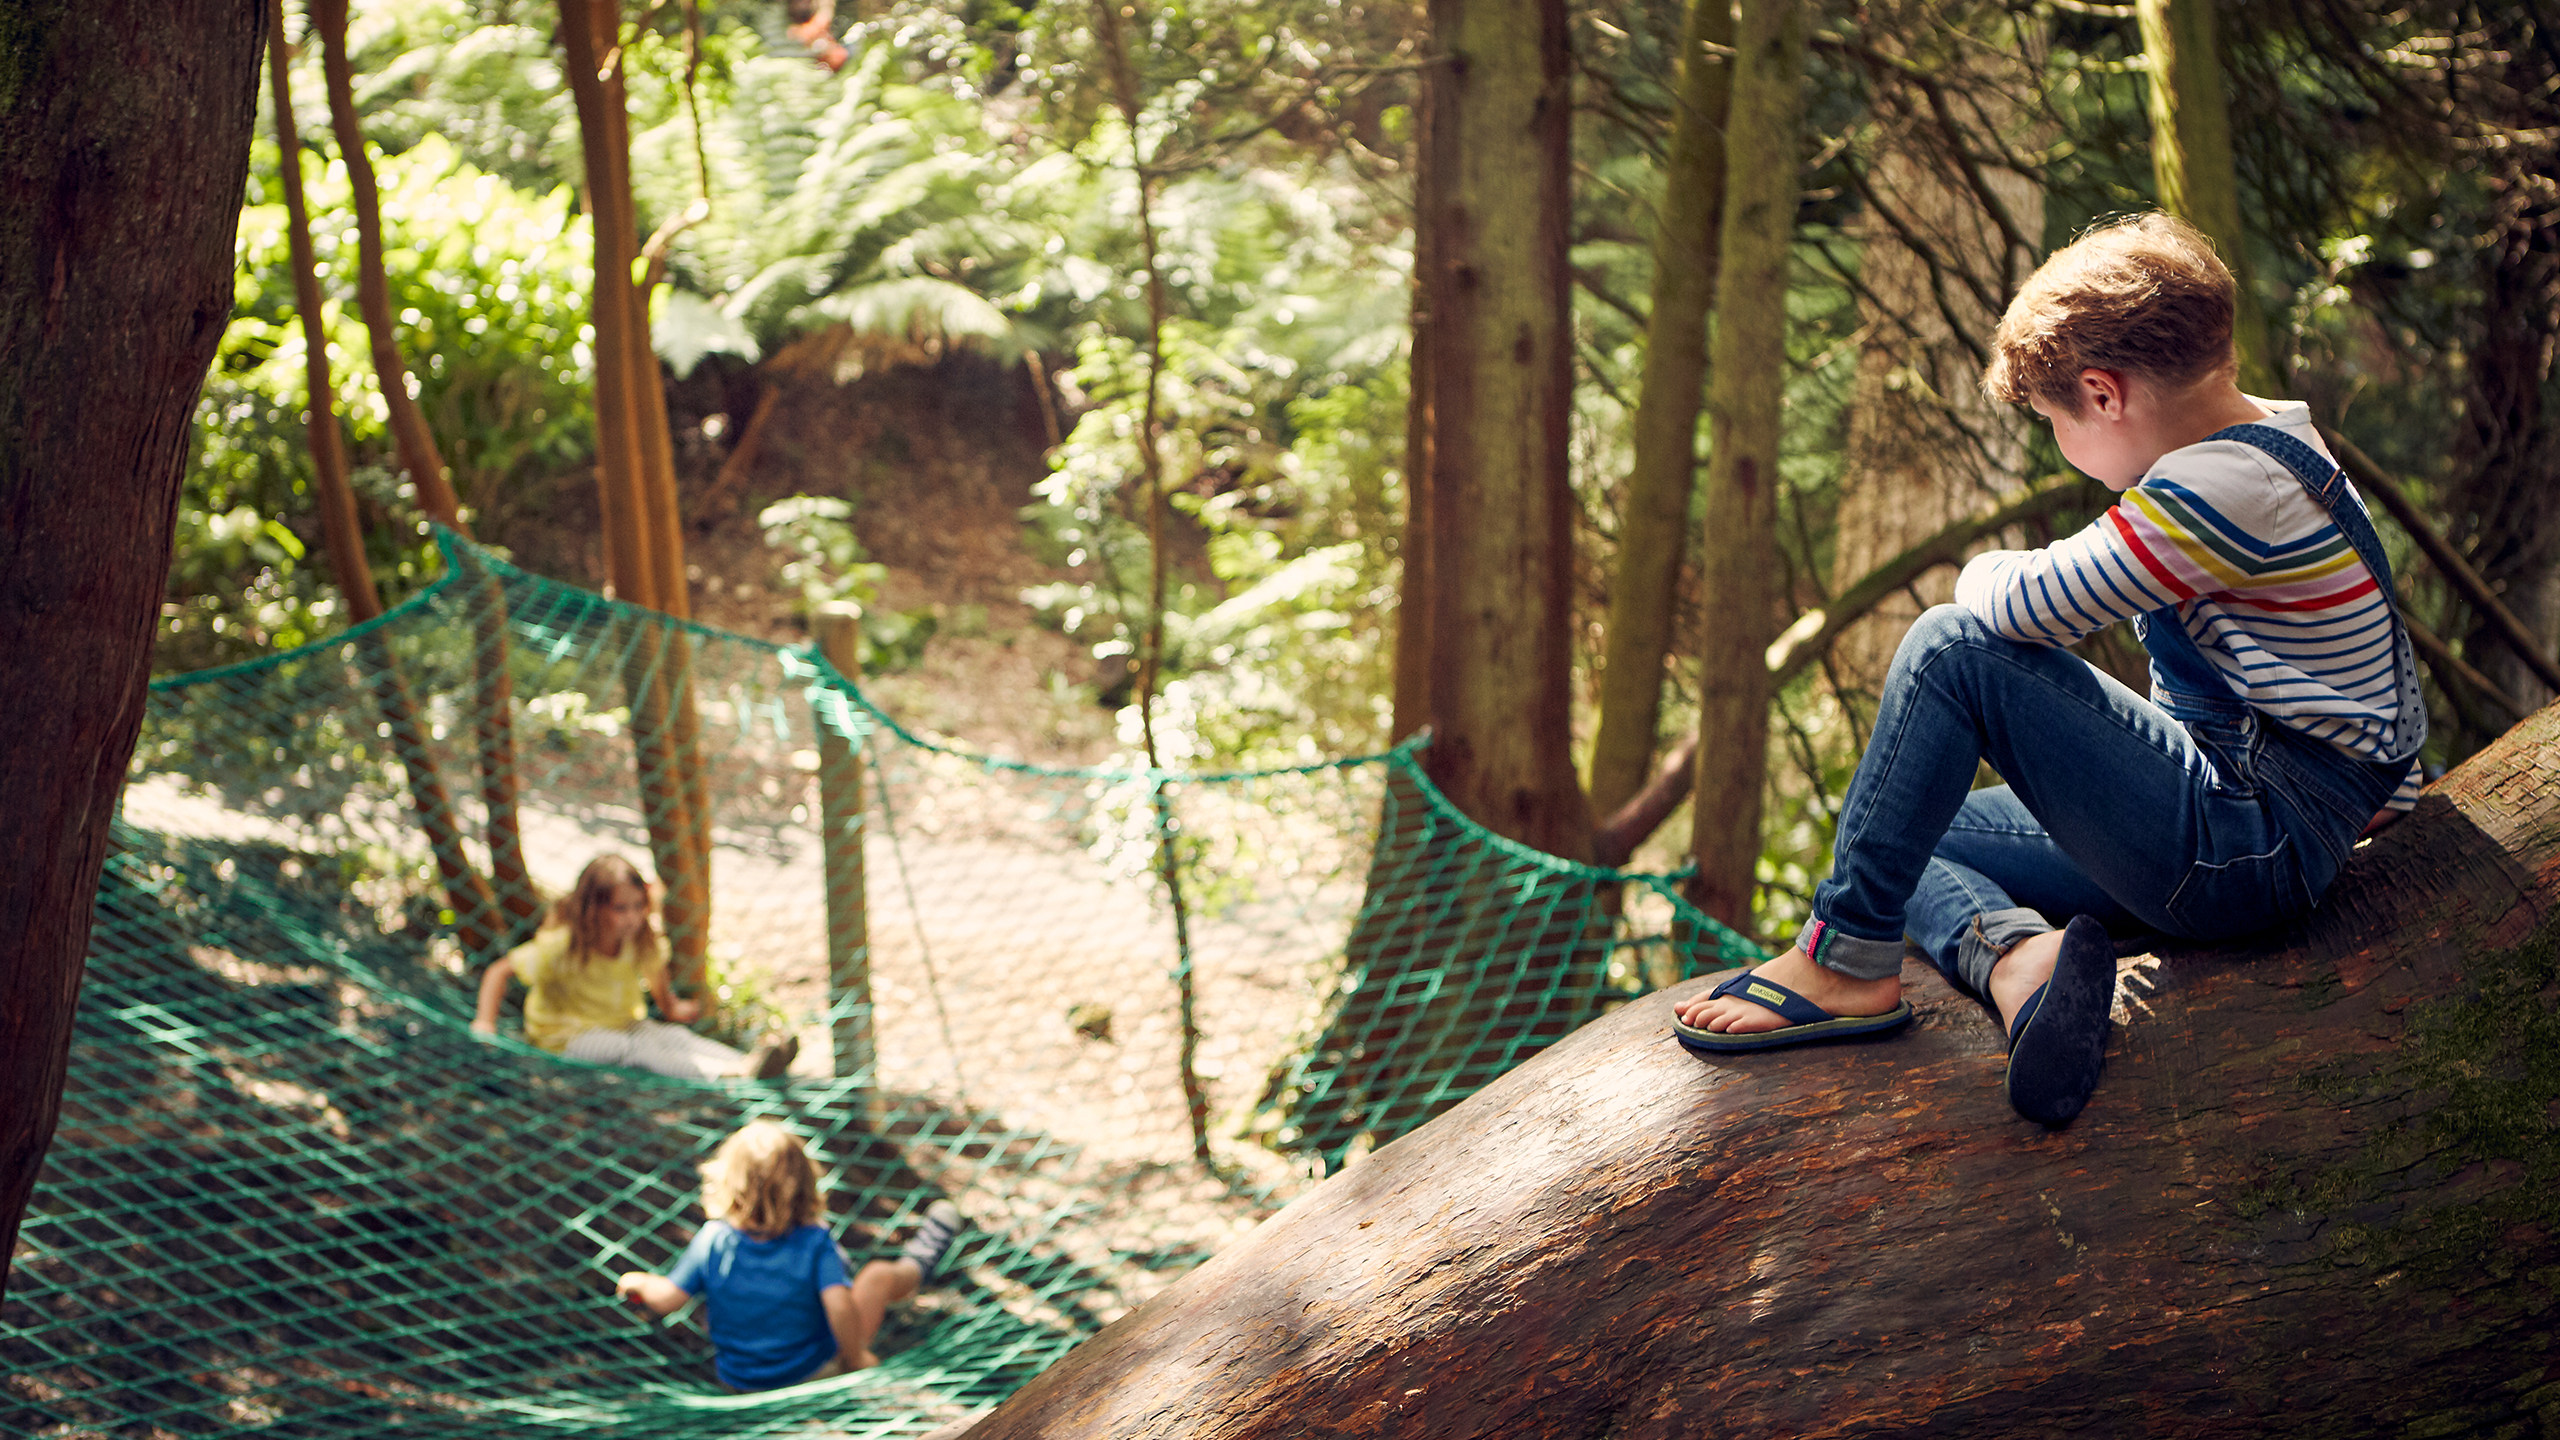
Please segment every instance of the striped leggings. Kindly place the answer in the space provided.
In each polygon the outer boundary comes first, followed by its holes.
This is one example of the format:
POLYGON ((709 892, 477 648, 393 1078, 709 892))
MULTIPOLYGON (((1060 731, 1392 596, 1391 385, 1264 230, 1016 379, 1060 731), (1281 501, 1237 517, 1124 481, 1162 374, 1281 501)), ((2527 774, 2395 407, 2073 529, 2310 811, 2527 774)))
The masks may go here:
POLYGON ((671 1077, 693 1079, 742 1076, 748 1071, 747 1055, 682 1026, 643 1020, 622 1029, 588 1029, 569 1039, 562 1052, 566 1057, 594 1063, 628 1066, 671 1077))

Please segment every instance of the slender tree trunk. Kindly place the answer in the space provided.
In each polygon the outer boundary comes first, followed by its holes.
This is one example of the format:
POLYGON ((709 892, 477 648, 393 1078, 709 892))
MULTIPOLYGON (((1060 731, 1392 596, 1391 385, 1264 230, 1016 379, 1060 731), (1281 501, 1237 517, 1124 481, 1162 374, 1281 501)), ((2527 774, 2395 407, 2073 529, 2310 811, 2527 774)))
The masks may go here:
MULTIPOLYGON (((351 623, 360 627, 384 613, 369 566, 334 403, 334 391, 292 105, 282 0, 271 0, 269 18, 269 70, 299 317, 306 347, 307 433, 314 466, 315 501, 332 570, 351 623)), ((458 814, 445 787, 413 698, 384 636, 368 629, 356 641, 362 659, 357 674, 383 711, 392 747, 407 777, 412 802, 456 920, 457 936, 473 954, 489 954, 503 933, 488 887, 469 859, 458 814)))
POLYGON ((2120 965, 2125 1000, 2096 1100, 2067 1130, 2047 1131, 2011 1114, 2000 1089, 2005 1047, 1995 1020, 1918 963, 1905 972, 1921 1021, 1889 1041, 1708 1062, 1670 1043, 1670 1007, 1703 980, 1627 1004, 1310 1194, 1075 1350, 966 1432, 968 1438, 1529 1440, 2133 1435, 2171 1439, 2549 1435, 2560 1398, 2551 1284, 2560 1256, 2551 1200, 2560 1010, 2560 709, 2547 709, 2439 785, 2414 815, 2357 852, 2318 913, 2252 945, 2136 957, 2120 965))
POLYGON ((1711 453, 1702 547, 1702 603, 1720 622, 1709 629, 1701 654, 1701 714, 1692 835, 1699 872, 1688 888, 1693 904, 1738 932, 1752 934, 1771 688, 1764 654, 1778 632, 1780 603, 1774 522, 1783 391, 1787 368, 1785 303, 1798 190, 1797 136, 1802 108, 1806 20, 1800 0, 1745 0, 1740 8, 1728 143, 1744 163, 1730 165, 1722 235, 1723 268, 1710 366, 1711 453))
POLYGON ((324 79, 334 135, 348 173, 358 237, 357 291, 359 308, 367 328, 372 361, 402 467, 408 473, 423 509, 431 516, 458 529, 458 503, 446 476, 444 463, 419 406, 411 395, 390 307, 378 187, 352 93, 352 73, 347 50, 348 0, 309 0, 311 24, 321 44, 324 79))
MULTIPOLYGON (((617 0, 559 0, 565 63, 581 126, 588 205, 594 234, 596 394, 599 493, 611 581, 620 598, 681 618, 689 609, 679 535, 675 534, 671 461, 666 460, 664 397, 633 278, 639 243, 628 170, 628 136, 617 0)), ((707 788, 700 774, 688 637, 676 627, 655 626, 636 643, 626 666, 643 813, 664 891, 663 909, 680 976, 697 984, 705 969, 710 915, 707 788)))
MULTIPOLYGON (((1148 537, 1150 574, 1147 619, 1140 646, 1136 691, 1143 750, 1150 770, 1162 769, 1154 714, 1164 658, 1167 555, 1163 530, 1168 505, 1162 472, 1161 411, 1164 329, 1169 314, 1154 209, 1157 178, 1142 148, 1142 98, 1118 0, 1095 0, 1093 11, 1112 90, 1128 134, 1147 287, 1148 314, 1144 353, 1146 371, 1139 438, 1138 488, 1148 537)), ((1181 876, 1170 787, 1159 778, 1148 795, 1155 822, 1157 866, 1175 928, 1179 1031, 1178 1079, 1185 1097, 1194 1159, 1205 1171, 1216 1169, 1208 1134, 1209 1102, 1198 1074, 1197 982, 1191 940, 1189 903, 1181 876)), ((1144 15, 1132 12, 1129 18, 1143 28, 1144 15)))
POLYGON ((2259 395, 2276 395, 2283 386, 2265 321, 2253 287, 2235 172, 2213 0, 2135 0, 2150 80, 2147 88, 2155 187, 2161 207, 2193 224, 2212 239, 2239 284, 2234 326, 2242 388, 2259 395))
MULTIPOLYGON (((1391 735, 1397 742, 1431 724, 1430 660, 1433 577, 1431 545, 1434 352, 1439 328, 1432 310, 1437 285, 1430 280, 1441 268, 1432 216, 1447 202, 1437 193, 1446 183, 1438 158, 1432 105, 1425 103, 1414 106, 1413 176, 1414 251, 1408 367, 1408 403, 1404 477, 1406 512, 1399 542, 1400 575, 1393 675, 1391 735)), ((1433 83, 1427 71, 1423 83, 1426 89, 1433 83)))
POLYGON ((1734 41, 1731 0, 1693 0, 1683 44, 1677 116, 1665 170, 1644 364, 1633 422, 1634 455, 1622 509, 1617 571, 1611 583, 1598 724, 1590 770, 1590 804, 1595 815, 1611 815, 1643 787, 1658 737, 1663 670, 1671 648, 1677 584, 1686 551, 1697 464, 1697 433, 1706 367, 1705 326, 1717 284, 1726 163, 1725 128, 1732 70, 1724 55, 1734 41))
MULTIPOLYGON (((310 0, 311 27, 321 43, 323 72, 333 132, 348 173, 358 240, 357 294, 378 388, 384 400, 397 452, 420 507, 429 517, 468 539, 470 535, 431 429, 413 395, 391 310, 378 186, 354 100, 347 40, 348 0, 310 0)), ((504 589, 484 570, 466 580, 475 626, 475 735, 491 857, 491 884, 517 930, 540 915, 541 907, 525 865, 518 812, 504 589)))
POLYGON ((1571 387, 1566 230, 1570 93, 1563 0, 1441 0, 1430 7, 1434 59, 1423 86, 1438 178, 1425 184, 1433 268, 1422 277, 1431 328, 1429 526, 1431 604, 1428 679, 1433 739, 1425 769, 1458 808, 1501 835, 1568 858, 1587 854, 1590 823, 1570 754, 1570 501, 1566 451, 1571 387))
POLYGON ((0 1265, 5 1265, 56 1121, 99 871, 143 708, 150 655, 167 573, 184 459, 200 386, 231 312, 235 236, 269 16, 261 0, 16 0, 0 39, 0 311, 0 680, 0 846, 12 859, 0 872, 0 1265))
POLYGON ((282 0, 269 0, 268 71, 281 183, 287 211, 289 252, 294 274, 297 316, 305 347, 306 443, 313 465, 314 506, 319 516, 332 574, 352 625, 374 620, 382 613, 377 587, 370 573, 360 521, 349 477, 344 441, 334 409, 334 389, 321 291, 317 277, 290 85, 291 48, 286 37, 282 0))

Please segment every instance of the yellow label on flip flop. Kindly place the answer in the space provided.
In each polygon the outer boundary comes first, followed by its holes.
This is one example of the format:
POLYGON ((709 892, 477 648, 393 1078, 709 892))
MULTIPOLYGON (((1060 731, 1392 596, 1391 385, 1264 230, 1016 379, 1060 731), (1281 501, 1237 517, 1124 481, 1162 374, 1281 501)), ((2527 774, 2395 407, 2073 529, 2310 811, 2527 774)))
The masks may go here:
POLYGON ((1768 986, 1756 982, 1745 985, 1744 993, 1752 999, 1774 1005, 1784 1004, 1786 998, 1784 994, 1768 986))

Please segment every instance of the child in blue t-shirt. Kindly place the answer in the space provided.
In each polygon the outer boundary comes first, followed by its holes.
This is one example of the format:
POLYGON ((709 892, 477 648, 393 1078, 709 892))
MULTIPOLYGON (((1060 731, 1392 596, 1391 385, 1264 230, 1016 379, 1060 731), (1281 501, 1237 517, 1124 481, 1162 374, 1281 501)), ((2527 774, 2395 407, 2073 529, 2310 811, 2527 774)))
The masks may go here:
POLYGON ((931 1277, 965 1222, 948 1200, 935 1202, 897 1260, 869 1262, 851 1277, 832 1237, 819 1220, 825 1206, 816 1167, 799 1139, 772 1121, 753 1121, 726 1140, 702 1167, 704 1208, 710 1217, 667 1276, 635 1271, 619 1276, 615 1293, 663 1318, 699 1296, 706 1300, 717 1377, 733 1391, 761 1391, 818 1380, 880 1363, 868 1347, 889 1306, 910 1297, 931 1277))

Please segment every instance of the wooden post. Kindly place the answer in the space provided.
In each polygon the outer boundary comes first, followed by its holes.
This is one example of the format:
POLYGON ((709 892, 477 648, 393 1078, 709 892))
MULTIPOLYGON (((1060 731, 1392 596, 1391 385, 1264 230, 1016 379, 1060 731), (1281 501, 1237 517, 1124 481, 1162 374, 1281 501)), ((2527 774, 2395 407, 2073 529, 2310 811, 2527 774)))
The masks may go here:
MULTIPOLYGON (((867 907, 864 847, 866 832, 862 751, 855 736, 835 730, 822 717, 818 723, 823 867, 826 903, 832 1073, 840 1078, 874 1071, 875 1057, 867 934, 867 907)), ((860 606, 847 600, 820 604, 812 614, 812 628, 821 654, 845 678, 857 681, 860 675, 860 606)))

